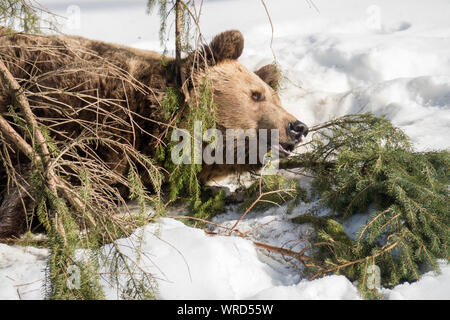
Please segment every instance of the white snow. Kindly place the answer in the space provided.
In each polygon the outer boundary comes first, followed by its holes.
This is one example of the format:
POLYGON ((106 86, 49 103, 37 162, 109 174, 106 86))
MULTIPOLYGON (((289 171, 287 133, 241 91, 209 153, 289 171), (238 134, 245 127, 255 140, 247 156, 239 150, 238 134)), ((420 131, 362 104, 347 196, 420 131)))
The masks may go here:
POLYGON ((295 286, 278 286, 263 291, 251 298, 258 299, 294 300, 338 300, 342 299, 349 300, 361 299, 356 288, 348 279, 343 276, 332 275, 312 281, 303 280, 295 286))
MULTIPOLYGON (((151 272, 158 282, 158 299, 273 299, 277 300, 292 299, 361 299, 356 288, 345 276, 333 275, 311 281, 299 279, 297 274, 280 267, 276 268, 265 263, 250 241, 238 237, 208 236, 202 230, 189 227, 178 221, 168 218, 162 218, 159 223, 151 224, 137 230, 130 238, 120 239, 117 243, 121 252, 133 261, 137 261, 137 246, 143 252, 139 265, 147 272, 151 272)), ((44 274, 48 250, 0 244, 0 299, 44 299, 44 274)), ((427 272, 416 283, 399 285, 390 290, 383 288, 382 293, 386 299, 450 299, 450 266, 444 261, 440 261, 441 274, 436 276, 435 272, 427 272)), ((105 275, 102 282, 107 299, 120 299, 115 286, 109 286, 105 275)), ((105 246, 103 250, 106 255, 112 250, 110 246, 105 246)), ((108 272, 106 267, 99 272, 108 272)))
POLYGON ((450 266, 445 260, 440 260, 439 265, 441 270, 441 274, 437 274, 433 271, 428 272, 422 276, 419 281, 412 283, 405 283, 397 286, 391 290, 384 289, 383 294, 386 299, 394 300, 413 299, 427 300, 442 299, 450 299, 450 266))
MULTIPOLYGON (((450 143, 450 49, 450 2, 446 0, 425 1, 399 0, 314 0, 315 7, 298 0, 266 0, 274 26, 273 51, 283 71, 284 79, 280 96, 286 109, 310 126, 344 114, 369 111, 379 115, 385 115, 408 134, 417 150, 449 149, 450 143)), ((137 258, 137 246, 143 251, 140 266, 153 274, 158 284, 158 299, 360 299, 356 287, 344 277, 335 275, 309 281, 300 277, 302 266, 294 261, 255 249, 250 240, 232 236, 209 236, 199 229, 193 229, 171 218, 164 218, 137 231, 131 238, 118 240, 121 250, 133 259, 137 258), (138 235, 144 236, 141 244, 136 240, 138 235)), ((146 1, 77 0, 81 15, 73 17, 72 1, 43 0, 42 3, 62 15, 72 14, 70 22, 63 32, 162 52, 159 40, 159 18, 156 12, 149 16, 145 14, 146 1), (75 26, 72 21, 80 21, 79 28, 68 28, 75 26)), ((245 36, 245 49, 240 61, 252 70, 273 61, 271 42, 271 28, 265 11, 260 1, 225 0, 205 2, 200 24, 204 36, 209 39, 219 32, 229 29, 239 29, 245 36)), ((0 245, 0 299, 36 299, 44 297, 42 289, 47 250, 0 245)), ((240 232, 249 232, 251 239, 296 250, 303 248, 311 230, 309 226, 299 226, 289 222, 285 207, 271 209, 263 213, 250 213, 239 225, 240 232)), ((450 267, 446 261, 440 261, 441 274, 425 273, 418 282, 381 290, 386 299, 450 299, 450 267)), ((228 212, 215 218, 216 222, 231 227, 242 213, 232 206, 228 212)), ((357 215, 343 225, 350 236, 366 221, 368 215, 357 215)), ((315 204, 300 204, 291 215, 297 217, 315 204)), ((116 290, 103 281, 108 299, 118 298, 116 290)), ((105 253, 112 249, 105 246, 105 253)))
POLYGON ((45 274, 44 273, 46 265, 46 258, 49 250, 30 247, 10 246, 0 243, 0 300, 19 299, 38 299, 42 298, 45 274))
MULTIPOLYGON (((450 2, 446 0, 436 0, 432 2, 404 0, 348 0, 342 1, 314 0, 315 8, 306 1, 292 0, 266 1, 274 27, 273 50, 285 77, 281 98, 286 109, 310 126, 344 114, 369 111, 379 115, 384 114, 407 133, 418 151, 449 148, 450 124, 450 23, 448 17, 450 2)), ((68 16, 63 32, 163 52, 159 40, 159 17, 156 10, 151 16, 145 14, 146 1, 127 1, 85 0, 76 2, 80 14, 73 10, 71 1, 42 0, 42 3, 63 16, 68 16)), ((259 0, 237 0, 205 1, 200 22, 202 33, 207 39, 227 29, 240 29, 245 35, 245 49, 240 61, 251 69, 255 69, 274 60, 271 48, 271 27, 266 13, 259 0)), ((168 55, 173 54, 173 41, 168 40, 168 55)), ((169 26, 169 37, 173 32, 173 26, 169 26)))
MULTIPOLYGON (((207 236, 203 230, 187 227, 182 223, 173 219, 163 218, 158 225, 149 225, 145 227, 141 245, 142 252, 149 253, 149 256, 143 255, 141 265, 158 279, 158 298, 165 299, 245 299, 262 290, 281 284, 293 284, 290 275, 286 276, 261 261, 255 248, 249 241, 238 237, 214 236, 207 236)), ((136 251, 128 249, 135 247, 137 240, 122 239, 118 243, 121 251, 126 253, 132 260, 136 262, 136 251)), ((135 234, 136 239, 142 230, 138 230, 135 234)), ((114 289, 110 291, 114 296, 114 289)))

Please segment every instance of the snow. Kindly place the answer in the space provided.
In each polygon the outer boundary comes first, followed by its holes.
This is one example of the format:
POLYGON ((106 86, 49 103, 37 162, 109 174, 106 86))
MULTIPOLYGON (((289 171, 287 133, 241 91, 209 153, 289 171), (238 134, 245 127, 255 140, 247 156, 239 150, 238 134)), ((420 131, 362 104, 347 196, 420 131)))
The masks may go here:
MULTIPOLYGON (((450 23, 448 19, 449 0, 422 1, 416 0, 343 0, 339 1, 315 0, 313 6, 306 1, 290 0, 266 1, 275 28, 271 51, 271 29, 267 15, 260 1, 205 1, 200 23, 203 35, 208 39, 226 29, 239 29, 245 36, 245 49, 240 61, 253 70, 273 61, 273 53, 282 69, 284 78, 280 95, 285 109, 310 126, 344 114, 370 111, 378 115, 385 115, 408 134, 417 150, 436 150, 450 148, 450 23)), ((207 235, 203 230, 191 228, 172 218, 165 218, 136 231, 132 237, 118 240, 119 248, 132 259, 137 259, 138 247, 143 253, 139 266, 154 275, 158 285, 157 299, 361 299, 355 287, 346 277, 333 275, 311 281, 301 278, 302 265, 295 261, 256 249, 251 239, 297 251, 305 247, 312 226, 292 224, 289 219, 312 209, 316 203, 302 203, 288 216, 285 207, 250 214, 238 225, 241 232, 248 232, 250 239, 233 236, 207 235)), ((161 52, 157 11, 150 16, 145 14, 146 1, 126 1, 86 0, 70 1, 42 0, 43 4, 61 15, 73 14, 63 32, 161 52), (76 17, 76 11, 67 7, 73 4, 78 6, 80 15, 76 17)), ((48 250, 0 244, 0 299, 43 299, 44 272, 48 250)), ((450 299, 450 265, 445 261, 440 261, 441 274, 426 272, 418 282, 399 285, 392 289, 381 289, 385 299, 450 299)), ((231 227, 242 213, 235 207, 230 207, 227 212, 214 218, 214 222, 231 227)), ((345 231, 353 237, 369 215, 360 214, 344 222, 345 231)), ((108 299, 118 299, 117 290, 104 280, 103 284, 108 299)), ((104 246, 104 253, 114 250, 109 246, 104 246)), ((168 42, 169 56, 174 48, 168 42)))
POLYGON ((342 276, 332 275, 324 278, 315 280, 313 281, 303 280, 295 286, 278 286, 263 291, 251 298, 256 299, 297 300, 315 300, 319 299, 324 300, 341 300, 339 299, 352 300, 361 299, 355 286, 346 278, 342 276))
MULTIPOLYGON (((117 241, 119 250, 133 261, 137 261, 137 245, 143 253, 139 264, 145 271, 153 274, 158 284, 157 299, 273 299, 277 300, 294 299, 360 299, 357 289, 345 276, 333 275, 311 281, 299 279, 297 275, 269 265, 261 259, 261 255, 249 241, 240 237, 208 236, 202 230, 189 227, 178 221, 168 218, 161 218, 159 223, 151 224, 137 230, 132 236, 117 241)), ((46 260, 49 250, 0 244, 0 299, 44 299, 43 290, 46 260)), ((444 261, 440 261, 441 274, 437 275, 434 271, 426 273, 416 283, 399 285, 390 290, 383 288, 382 293, 386 299, 450 299, 450 266, 444 261)), ((115 286, 109 286, 105 276, 102 283, 107 299, 120 299, 115 286)), ((112 248, 108 245, 102 248, 105 254, 111 253, 112 248)), ((99 272, 109 271, 105 269, 99 272)))
MULTIPOLYGON (((346 0, 339 2, 316 0, 309 7, 307 1, 283 0, 266 2, 274 27, 273 50, 285 77, 281 97, 285 108, 304 122, 311 126, 344 114, 369 111, 379 115, 384 114, 409 135, 415 147, 421 151, 449 148, 450 124, 450 24, 448 18, 450 1, 438 0, 432 2, 403 0, 393 1, 346 0)), ((79 24, 73 23, 74 19, 64 20, 63 32, 114 42, 149 50, 164 51, 159 41, 159 17, 156 9, 152 15, 146 15, 146 1, 129 1, 83 0, 76 2, 79 8, 79 24)), ((271 29, 267 15, 260 1, 227 0, 223 1, 206 1, 200 23, 202 33, 207 39, 227 29, 240 29, 245 35, 245 49, 240 61, 252 70, 273 61, 273 54, 271 48, 271 29), (227 14, 233 18, 223 19, 227 14)), ((59 14, 72 17, 75 12, 69 8, 70 1, 43 0, 42 3, 59 14)), ((173 41, 168 40, 168 55, 173 54, 173 41)), ((169 26, 169 36, 173 33, 173 26, 169 26)))
POLYGON ((433 271, 428 272, 422 276, 418 282, 412 283, 405 283, 397 286, 391 290, 384 289, 383 294, 386 299, 395 300, 413 299, 420 300, 450 299, 450 289, 449 285, 450 281, 450 265, 445 261, 440 259, 439 266, 441 270, 441 274, 437 274, 433 271))
MULTIPOLYGON (((292 283, 280 273, 258 259, 258 254, 254 246, 248 241, 239 237, 207 236, 203 230, 187 227, 182 223, 173 219, 163 218, 158 225, 149 225, 143 229, 144 234, 141 245, 141 251, 150 253, 151 257, 143 256, 141 264, 158 279, 158 299, 245 299, 260 291, 287 282, 292 283)), ((136 262, 135 251, 128 252, 127 248, 133 247, 136 243, 129 239, 121 239, 118 243, 121 251, 126 252, 130 258, 136 262)), ((112 288, 111 293, 117 292, 112 288)))
POLYGON ((0 300, 19 299, 41 299, 42 297, 45 276, 44 272, 46 265, 46 260, 49 250, 30 247, 10 246, 0 243, 0 300))

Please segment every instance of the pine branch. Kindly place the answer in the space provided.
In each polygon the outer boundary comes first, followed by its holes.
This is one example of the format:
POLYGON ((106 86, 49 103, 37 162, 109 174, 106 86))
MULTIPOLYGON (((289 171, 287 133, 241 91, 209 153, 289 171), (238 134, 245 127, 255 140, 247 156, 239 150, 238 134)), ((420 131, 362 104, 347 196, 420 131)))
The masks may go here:
MULTIPOLYGON (((376 209, 367 222, 360 230, 355 241, 350 244, 330 234, 324 226, 315 226, 319 242, 326 243, 317 254, 322 260, 322 264, 308 263, 309 268, 318 270, 314 277, 328 273, 343 273, 351 279, 365 284, 367 261, 382 268, 381 280, 385 286, 390 287, 405 281, 418 279, 421 264, 428 264, 435 270, 438 266, 436 259, 448 259, 448 250, 450 213, 448 209, 449 159, 448 151, 419 153, 413 151, 408 137, 385 118, 378 118, 370 114, 345 116, 314 127, 314 134, 306 152, 281 162, 280 167, 296 167, 314 174, 312 185, 314 190, 321 196, 322 205, 330 207, 336 214, 335 219, 345 219, 356 213, 361 213, 376 209)), ((368 289, 362 286, 363 291, 368 289)))
MULTIPOLYGON (((41 131, 38 123, 34 115, 31 110, 28 100, 25 96, 21 87, 6 67, 4 63, 0 59, 0 76, 17 104, 22 112, 27 123, 31 128, 33 135, 33 140, 37 146, 38 155, 36 155, 32 147, 23 139, 16 132, 2 116, 0 124, 2 131, 6 136, 10 137, 12 142, 32 161, 36 161, 43 172, 49 189, 55 196, 59 190, 68 201, 78 209, 83 208, 82 202, 76 195, 72 195, 70 190, 54 171, 50 166, 51 160, 50 153, 48 149, 47 143, 41 131)), ((94 227, 96 224, 93 218, 88 213, 87 216, 94 227)))

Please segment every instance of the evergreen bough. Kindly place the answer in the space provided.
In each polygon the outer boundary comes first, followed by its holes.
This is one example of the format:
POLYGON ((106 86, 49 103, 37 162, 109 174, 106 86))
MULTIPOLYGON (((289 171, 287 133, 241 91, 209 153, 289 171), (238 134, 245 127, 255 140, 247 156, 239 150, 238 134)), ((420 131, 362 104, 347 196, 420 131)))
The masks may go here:
POLYGON ((57 29, 57 23, 54 15, 41 6, 34 0, 0 0, 0 26, 10 27, 12 34, 14 29, 20 31, 27 33, 40 33, 44 29, 49 29, 53 30, 57 29))
MULTIPOLYGON (((298 223, 311 222, 317 229, 316 251, 318 260, 307 265, 315 277, 333 272, 344 274, 352 280, 356 280, 364 297, 379 297, 379 292, 367 284, 373 279, 370 266, 379 266, 381 273, 381 285, 389 288, 405 281, 417 280, 424 265, 439 272, 437 259, 448 259, 449 225, 448 195, 449 173, 449 151, 414 152, 407 136, 386 119, 369 114, 345 116, 316 128, 310 151, 297 157, 299 166, 314 172, 313 187, 325 205, 333 209, 333 217, 306 216, 295 218, 298 223), (366 225, 361 228, 355 240, 351 240, 338 222, 355 214, 371 210, 373 203, 376 209, 371 213, 366 225)), ((40 173, 36 169, 32 177, 36 192, 36 215, 49 234, 50 256, 48 274, 49 280, 48 297, 56 299, 93 299, 104 298, 98 280, 98 258, 98 248, 107 240, 128 233, 107 219, 97 228, 92 227, 89 235, 82 236, 73 214, 63 201, 48 190, 40 173), (67 288, 67 269, 74 264, 81 270, 80 288, 72 291, 67 288), (84 261, 75 258, 75 249, 94 250, 84 261), (48 207, 59 214, 57 218, 49 220, 48 207)), ((187 196, 197 217, 207 218, 224 207, 224 194, 210 195, 203 192, 197 178, 202 166, 197 164, 172 166, 168 164, 167 168, 171 170, 171 200, 187 196)), ((192 2, 149 0, 148 5, 149 12, 157 3, 160 8, 161 22, 160 42, 165 43, 167 17, 175 6, 177 28, 176 33, 177 61, 182 52, 189 49, 189 7, 192 2)), ((25 0, 0 0, 0 24, 21 29, 26 32, 40 32, 38 10, 25 0)), ((199 100, 189 105, 184 125, 194 137, 193 123, 196 119, 203 121, 203 128, 213 128, 215 124, 214 106, 207 82, 200 89, 199 100)), ((151 275, 144 274, 142 279, 131 277, 124 291, 124 298, 151 298, 154 290, 151 275)), ((306 199, 304 190, 280 177, 264 177, 262 192, 286 188, 297 188, 296 202, 306 199)), ((135 167, 131 165, 128 177, 132 198, 138 199, 142 214, 145 210, 145 192, 135 167)), ((169 89, 162 104, 169 118, 181 109, 182 95, 176 88, 169 89)), ((113 259, 109 259, 112 269, 126 270, 133 275, 137 266, 131 265, 117 247, 113 259)), ((80 198, 88 205, 92 192, 88 172, 80 172, 80 198)), ((252 208, 257 209, 264 204, 280 204, 286 200, 281 193, 274 193, 252 208)), ((167 162, 172 143, 166 148, 158 145, 158 158, 167 162)), ((14 110, 10 109, 13 120, 27 135, 26 126, 14 110)), ((57 151, 43 126, 42 132, 52 153, 57 151)), ((153 180, 159 195, 160 178, 153 172, 153 180)), ((255 202, 252 197, 242 207, 255 202)), ((139 159, 149 163, 151 159, 139 159)))
MULTIPOLYGON (((121 293, 125 298, 141 299, 152 298, 156 289, 152 275, 139 269, 138 263, 127 258, 116 244, 117 238, 129 236, 137 228, 148 222, 148 217, 144 214, 147 204, 151 203, 157 213, 161 213, 160 190, 162 177, 153 160, 138 152, 125 143, 121 144, 105 136, 92 136, 85 131, 70 143, 55 140, 50 133, 54 132, 32 113, 28 99, 28 93, 25 89, 21 100, 17 99, 22 91, 17 90, 11 105, 7 106, 8 112, 1 115, 3 122, 1 138, 0 158, 2 179, 13 179, 17 184, 25 183, 19 177, 10 144, 2 135, 5 128, 21 137, 20 143, 30 161, 30 185, 30 192, 35 201, 33 207, 28 208, 27 219, 28 239, 22 242, 29 245, 34 243, 30 238, 33 219, 38 221, 48 235, 45 245, 49 248, 50 253, 47 266, 46 297, 50 299, 103 299, 104 295, 99 279, 100 265, 109 264, 111 268, 110 273, 110 284, 120 286, 118 274, 128 274, 128 280, 121 293), (113 146, 119 145, 126 155, 129 167, 128 177, 114 176, 130 188, 130 199, 136 199, 140 208, 140 215, 119 216, 118 206, 125 203, 118 189, 110 187, 108 180, 115 175, 98 160, 89 158, 90 151, 95 149, 99 144, 113 146), (138 166, 150 179, 153 188, 151 195, 144 187, 138 172, 138 166), (115 251, 111 254, 101 254, 102 247, 106 244, 114 245, 115 251), (67 193, 54 191, 55 180, 59 186, 66 186, 67 193), (70 159, 80 159, 72 162, 62 158, 63 153, 70 159), (37 132, 42 137, 43 143, 37 143, 37 132), (55 173, 51 184, 48 172, 55 173), (54 161, 42 162, 44 156, 54 161), (74 286, 69 285, 74 280, 74 286)), ((0 25, 17 28, 25 32, 36 33, 40 31, 42 10, 26 0, 0 0, 0 25)), ((9 85, 19 86, 3 64, 2 76, 9 85)), ((130 213, 125 205, 124 213, 130 213)), ((58 91, 58 94, 72 94, 58 91)), ((90 123, 93 127, 99 123, 90 123)))
MULTIPOLYGON (((172 149, 178 142, 168 141, 166 149, 160 144, 158 147, 157 157, 160 161, 164 160, 165 167, 170 174, 168 181, 170 185, 170 190, 169 197, 170 201, 174 201, 182 199, 189 203, 191 211, 195 217, 203 219, 209 218, 223 210, 225 203, 225 195, 223 191, 216 194, 212 194, 205 189, 200 182, 198 176, 202 169, 202 165, 198 164, 193 161, 189 164, 174 164, 171 159, 172 149)), ((164 97, 161 105, 168 115, 171 114, 173 118, 174 131, 179 123, 183 123, 183 129, 189 132, 191 139, 191 160, 197 147, 194 142, 194 137, 199 134, 202 136, 196 138, 202 140, 203 135, 207 129, 216 128, 216 106, 212 98, 212 94, 209 82, 205 78, 201 85, 196 88, 197 94, 195 98, 183 105, 183 96, 179 90, 175 88, 169 88, 164 97), (195 132, 194 127, 196 120, 202 123, 202 132, 195 132)), ((166 134, 166 140, 170 140, 172 130, 166 134)))
POLYGON ((449 151, 414 152, 408 137, 400 129, 393 126, 389 120, 369 114, 345 116, 317 128, 310 146, 310 151, 298 157, 303 166, 314 172, 313 188, 320 195, 323 204, 333 209, 334 215, 328 219, 344 220, 356 213, 370 212, 370 216, 366 224, 359 230, 355 242, 319 226, 317 243, 322 263, 311 264, 310 269, 316 272, 314 277, 332 272, 344 274, 352 280, 357 280, 360 291, 367 298, 379 297, 379 291, 368 284, 375 266, 379 267, 381 272, 381 286, 389 288, 403 282, 417 280, 420 276, 422 268, 427 267, 439 272, 438 259, 449 259, 449 226, 450 218, 448 202, 449 166, 449 151))

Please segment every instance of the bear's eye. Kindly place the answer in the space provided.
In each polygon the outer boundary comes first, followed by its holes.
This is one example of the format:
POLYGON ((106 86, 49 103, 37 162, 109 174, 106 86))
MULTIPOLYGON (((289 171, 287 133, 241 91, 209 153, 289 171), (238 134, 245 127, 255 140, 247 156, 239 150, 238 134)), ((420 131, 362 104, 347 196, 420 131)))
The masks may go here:
POLYGON ((264 96, 259 92, 252 92, 252 99, 257 102, 263 101, 264 100, 264 96))

